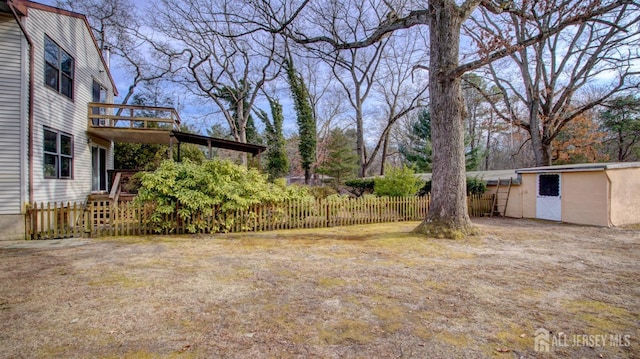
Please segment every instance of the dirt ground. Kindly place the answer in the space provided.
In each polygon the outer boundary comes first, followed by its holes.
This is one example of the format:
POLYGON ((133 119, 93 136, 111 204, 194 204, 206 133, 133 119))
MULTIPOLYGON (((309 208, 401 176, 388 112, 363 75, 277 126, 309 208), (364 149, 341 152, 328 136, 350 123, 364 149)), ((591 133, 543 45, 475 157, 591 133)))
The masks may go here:
POLYGON ((0 358, 58 357, 63 358, 148 358, 165 357, 188 358, 411 358, 640 358, 640 229, 583 227, 527 220, 476 219, 481 235, 458 241, 420 238, 410 233, 416 222, 306 230, 207 236, 157 236, 83 240, 45 248, 25 242, 0 245, 0 358))

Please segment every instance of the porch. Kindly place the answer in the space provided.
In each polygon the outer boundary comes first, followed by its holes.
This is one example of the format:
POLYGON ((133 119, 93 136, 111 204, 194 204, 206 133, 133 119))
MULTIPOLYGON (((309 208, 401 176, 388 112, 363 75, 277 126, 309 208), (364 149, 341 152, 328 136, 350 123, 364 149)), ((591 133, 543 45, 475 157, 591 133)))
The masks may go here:
POLYGON ((177 150, 178 162, 180 158, 180 143, 191 143, 208 148, 209 159, 212 159, 212 148, 218 148, 247 153, 259 158, 262 152, 266 150, 264 146, 233 141, 188 133, 180 131, 181 119, 175 108, 101 103, 88 103, 88 114, 87 133, 92 144, 93 179, 91 199, 116 201, 129 199, 134 197, 122 188, 137 171, 126 169, 107 169, 107 149, 111 143, 129 143, 160 144, 169 146, 169 158, 173 157, 173 151, 177 150))
POLYGON ((100 103, 88 103, 88 119, 87 132, 90 136, 109 141, 124 143, 143 143, 172 145, 175 141, 172 135, 173 130, 179 132, 180 118, 176 110, 172 108, 100 103))

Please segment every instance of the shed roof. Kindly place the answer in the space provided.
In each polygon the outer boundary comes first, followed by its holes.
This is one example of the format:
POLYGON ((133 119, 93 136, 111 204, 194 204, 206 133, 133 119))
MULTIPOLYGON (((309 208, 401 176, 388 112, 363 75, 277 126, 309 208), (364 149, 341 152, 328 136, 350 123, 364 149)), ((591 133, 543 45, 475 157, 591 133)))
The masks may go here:
MULTIPOLYGON (((479 171, 467 171, 466 173, 467 177, 472 177, 481 179, 488 182, 495 182, 499 179, 503 180, 507 180, 510 178, 516 180, 517 178, 516 170, 512 169, 507 170, 501 170, 479 171)), ((418 175, 421 179, 426 181, 431 179, 432 175, 431 173, 423 173, 418 175)))
POLYGON ((612 169, 635 168, 640 168, 640 162, 612 162, 608 163, 588 163, 564 165, 560 165, 537 167, 519 169, 515 171, 517 174, 526 173, 558 172, 578 172, 601 171, 612 169))

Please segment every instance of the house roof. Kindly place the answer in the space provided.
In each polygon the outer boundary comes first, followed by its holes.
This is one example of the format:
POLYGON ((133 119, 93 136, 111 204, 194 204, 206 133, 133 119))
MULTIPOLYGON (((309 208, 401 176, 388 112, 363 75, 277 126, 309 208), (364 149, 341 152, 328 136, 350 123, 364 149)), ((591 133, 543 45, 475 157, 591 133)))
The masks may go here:
POLYGON ((602 171, 610 169, 636 168, 640 168, 640 162, 611 162, 609 163, 588 163, 565 165, 560 165, 537 167, 519 169, 515 171, 517 174, 526 173, 557 172, 577 172, 598 171, 602 171))
POLYGON ((118 95, 118 91, 116 85, 106 61, 102 55, 102 51, 99 46, 91 28, 85 15, 47 5, 25 0, 0 0, 0 11, 10 11, 10 8, 14 8, 19 15, 24 16, 28 16, 28 9, 34 9, 54 13, 65 16, 73 17, 82 20, 93 41, 94 46, 103 64, 113 88, 114 94, 116 97, 118 95))

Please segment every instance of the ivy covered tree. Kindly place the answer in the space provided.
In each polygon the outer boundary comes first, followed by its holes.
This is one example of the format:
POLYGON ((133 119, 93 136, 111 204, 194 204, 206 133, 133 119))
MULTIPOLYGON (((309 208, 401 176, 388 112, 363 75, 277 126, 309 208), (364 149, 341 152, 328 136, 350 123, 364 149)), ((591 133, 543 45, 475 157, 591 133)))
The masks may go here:
POLYGON ((291 57, 289 57, 284 64, 286 68, 288 81, 291 90, 297 117, 297 123, 299 131, 299 150, 302 162, 302 168, 305 173, 305 183, 309 184, 311 177, 311 169, 315 162, 317 140, 315 119, 313 115, 313 109, 309 100, 309 94, 306 86, 304 80, 296 70, 291 57))
POLYGON ((354 146, 355 140, 355 133, 343 130, 339 128, 335 128, 330 131, 327 146, 327 155, 325 161, 318 167, 317 172, 332 177, 331 183, 336 189, 346 180, 355 177, 359 168, 358 161, 358 157, 354 146))
POLYGON ((267 163, 266 168, 270 178, 273 179, 284 177, 289 172, 289 163, 286 151, 286 140, 283 133, 283 125, 284 119, 282 107, 278 100, 268 97, 268 100, 270 105, 272 122, 266 112, 261 110, 257 112, 258 118, 265 124, 265 132, 268 149, 266 155, 267 163))

